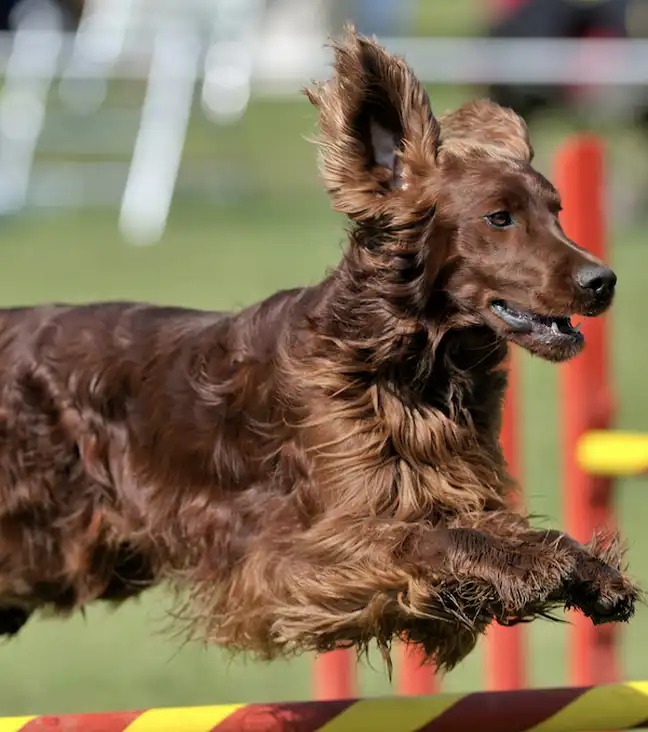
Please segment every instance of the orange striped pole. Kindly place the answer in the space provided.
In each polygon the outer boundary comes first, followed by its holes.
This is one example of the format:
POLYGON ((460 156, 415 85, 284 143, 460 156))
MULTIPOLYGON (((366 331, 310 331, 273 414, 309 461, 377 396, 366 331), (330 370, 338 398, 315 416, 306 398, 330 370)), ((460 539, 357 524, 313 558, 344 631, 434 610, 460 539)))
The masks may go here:
POLYGON ((637 729, 648 725, 648 681, 605 686, 487 693, 445 694, 412 698, 392 697, 378 699, 272 704, 231 705, 78 715, 0 718, 0 732, 359 732, 365 730, 373 732, 473 732, 478 729, 493 732, 577 732, 584 730, 637 729))

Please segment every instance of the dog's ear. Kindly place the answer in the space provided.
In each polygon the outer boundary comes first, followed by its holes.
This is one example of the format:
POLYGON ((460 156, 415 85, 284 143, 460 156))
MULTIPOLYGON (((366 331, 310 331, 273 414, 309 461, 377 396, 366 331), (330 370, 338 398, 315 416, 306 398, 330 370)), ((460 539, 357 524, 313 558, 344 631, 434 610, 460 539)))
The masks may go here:
POLYGON ((334 74, 332 80, 305 91, 310 100, 319 110, 321 165, 324 181, 336 209, 359 221, 372 219, 389 213, 400 191, 410 185, 413 177, 434 162, 440 127, 432 112, 427 94, 405 62, 400 58, 392 56, 374 40, 359 35, 349 26, 343 41, 334 44, 334 74))
POLYGON ((468 102, 457 109, 440 118, 441 132, 440 152, 460 156, 468 154, 472 151, 478 150, 486 154, 528 162, 534 157, 526 122, 511 109, 503 107, 487 99, 480 99, 468 102))

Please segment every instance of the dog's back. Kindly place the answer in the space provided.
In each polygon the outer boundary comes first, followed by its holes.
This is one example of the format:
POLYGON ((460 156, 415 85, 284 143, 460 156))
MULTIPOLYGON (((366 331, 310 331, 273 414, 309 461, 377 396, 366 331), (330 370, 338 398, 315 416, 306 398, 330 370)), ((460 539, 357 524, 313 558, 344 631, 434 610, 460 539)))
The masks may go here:
MULTIPOLYGON (((0 634, 17 630, 33 608, 45 605, 61 611, 72 610, 94 599, 122 600, 160 579, 160 572, 168 558, 150 532, 157 519, 167 526, 173 513, 191 513, 187 506, 202 489, 223 502, 220 511, 227 518, 226 501, 248 500, 244 491, 261 478, 254 451, 263 441, 253 430, 269 418, 263 396, 271 389, 270 366, 288 309, 302 293, 298 290, 278 294, 236 314, 124 302, 0 309, 0 634)), ((174 536, 183 553, 182 536, 174 536)))
POLYGON ((98 597, 116 601, 137 593, 155 579, 156 563, 142 548, 147 542, 130 541, 144 525, 135 500, 128 500, 127 463, 139 449, 144 451, 160 437, 165 411, 178 410, 179 389, 168 388, 192 370, 192 363, 205 343, 196 338, 193 349, 185 344, 197 333, 213 334, 227 322, 227 316, 178 308, 148 306, 124 302, 76 306, 60 305, 0 310, 0 598, 0 633, 16 631, 35 605, 47 604, 66 611, 98 597))

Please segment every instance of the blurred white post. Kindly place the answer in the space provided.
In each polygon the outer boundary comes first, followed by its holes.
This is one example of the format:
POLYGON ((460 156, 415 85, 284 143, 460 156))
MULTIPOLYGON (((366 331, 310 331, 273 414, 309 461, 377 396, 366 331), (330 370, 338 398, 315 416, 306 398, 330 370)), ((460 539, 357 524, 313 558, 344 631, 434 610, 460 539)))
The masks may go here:
POLYGON ((248 105, 251 94, 251 79, 258 50, 261 31, 261 24, 266 5, 266 0, 213 0, 213 13, 211 37, 205 58, 201 98, 203 109, 207 116, 219 122, 233 122, 241 117, 248 105))
POLYGON ((293 94, 306 84, 311 82, 323 68, 325 73, 329 73, 327 53, 322 47, 331 31, 332 0, 275 0, 268 8, 255 71, 254 80, 261 80, 261 85, 279 89, 287 89, 293 94))
POLYGON ((79 26, 74 38, 72 52, 59 84, 59 94, 63 102, 77 111, 86 113, 96 111, 104 101, 107 93, 108 77, 124 50, 126 34, 132 19, 134 0, 85 0, 79 26))
POLYGON ((201 46, 194 24, 182 17, 169 14, 162 18, 154 39, 148 83, 140 124, 121 205, 119 225, 124 236, 133 244, 148 244, 157 242, 164 232, 174 192, 188 125, 198 71, 201 46))
POLYGON ((57 68, 63 37, 61 12, 47 0, 32 0, 21 7, 5 72, 4 84, 0 96, 0 215, 20 210, 26 205, 32 168, 37 144, 44 124, 48 94, 57 68))

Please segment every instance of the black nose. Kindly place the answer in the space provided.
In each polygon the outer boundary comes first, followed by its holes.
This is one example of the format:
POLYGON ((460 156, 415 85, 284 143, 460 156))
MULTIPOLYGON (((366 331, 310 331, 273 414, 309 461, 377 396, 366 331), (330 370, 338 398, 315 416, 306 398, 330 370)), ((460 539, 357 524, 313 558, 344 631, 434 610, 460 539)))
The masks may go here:
POLYGON ((580 288, 589 292, 593 295, 598 298, 610 297, 614 290, 617 280, 616 274, 610 269, 604 266, 590 265, 586 265, 577 271, 575 279, 580 288))

